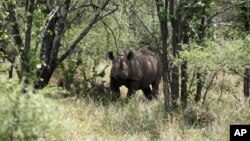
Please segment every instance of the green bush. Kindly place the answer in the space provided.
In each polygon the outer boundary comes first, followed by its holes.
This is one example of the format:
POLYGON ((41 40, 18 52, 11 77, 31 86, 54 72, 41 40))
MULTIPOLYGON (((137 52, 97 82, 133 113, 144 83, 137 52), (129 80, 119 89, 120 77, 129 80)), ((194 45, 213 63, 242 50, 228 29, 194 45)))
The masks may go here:
POLYGON ((196 44, 195 43, 190 45, 190 48, 185 48, 187 49, 181 52, 180 51, 180 55, 183 60, 188 60, 190 65, 194 65, 201 70, 220 70, 236 72, 240 74, 243 72, 244 68, 249 66, 250 58, 249 54, 250 50, 249 45, 250 47, 250 36, 248 36, 244 39, 232 40, 227 40, 221 39, 220 41, 212 40, 207 40, 205 44, 201 46, 196 44))
POLYGON ((0 86, 1 90, 0 97, 0 136, 0 140, 6 141, 11 140, 11 141, 15 140, 20 141, 36 140, 40 138, 44 138, 49 135, 53 125, 54 113, 56 107, 49 103, 43 96, 38 94, 34 94, 30 91, 24 94, 20 92, 21 88, 18 84, 14 84, 8 80, 3 83, 1 81, 0 86))

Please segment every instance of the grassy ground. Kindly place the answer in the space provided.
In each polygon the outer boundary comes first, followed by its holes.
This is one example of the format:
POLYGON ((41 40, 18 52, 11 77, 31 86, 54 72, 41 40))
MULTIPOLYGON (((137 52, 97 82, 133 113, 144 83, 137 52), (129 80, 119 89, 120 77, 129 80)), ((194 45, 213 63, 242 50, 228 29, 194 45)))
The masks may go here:
MULTIPOLYGON (((127 100, 122 99, 115 102, 101 103, 90 98, 78 98, 74 97, 66 98, 46 98, 45 104, 50 103, 56 106, 55 111, 53 111, 53 119, 50 124, 53 125, 48 135, 38 140, 47 141, 55 140, 58 141, 81 141, 85 140, 94 141, 108 141, 112 140, 121 141, 150 141, 148 140, 173 141, 183 140, 187 141, 216 140, 221 140, 225 141, 229 140, 229 124, 250 124, 249 98, 247 101, 243 96, 242 91, 242 82, 241 78, 231 75, 227 75, 223 78, 221 74, 216 77, 216 78, 208 94, 204 105, 193 103, 193 95, 189 94, 189 102, 186 110, 178 109, 169 113, 164 112, 164 104, 162 91, 161 91, 158 100, 148 101, 140 91, 133 97, 131 99, 127 100), (223 90, 221 91, 222 86, 223 86, 223 90)), ((1 90, 6 89, 6 93, 12 93, 16 88, 12 88, 13 83, 8 83, 6 79, 5 83, 1 83, 1 90)), ((58 92, 52 89, 48 89, 46 88, 39 93, 49 93, 53 92, 57 94, 58 92)), ((121 90, 124 98, 127 90, 123 87, 121 90)), ((108 81, 108 75, 103 79, 108 81)), ((27 115, 20 112, 21 115, 25 117, 27 115)), ((46 111, 47 107, 45 105, 44 110, 46 111)), ((33 103, 37 103, 36 98, 33 103)), ((30 105, 28 102, 28 108, 30 105)), ((44 117, 47 117, 45 113, 44 117)))
MULTIPOLYGON (((242 95, 241 88, 236 86, 235 83, 239 78, 231 75, 225 76, 224 85, 224 89, 222 92, 222 97, 218 103, 221 92, 219 88, 221 85, 221 79, 217 78, 211 90, 208 95, 205 105, 192 103, 192 94, 190 97, 188 109, 184 110, 180 109, 169 113, 164 112, 163 95, 161 94, 158 100, 150 101, 146 100, 140 91, 137 95, 129 100, 122 100, 115 102, 111 102, 107 104, 101 104, 91 99, 84 99, 68 98, 52 100, 59 105, 58 121, 59 119, 62 123, 56 127, 55 134, 45 140, 64 140, 68 141, 97 140, 127 140, 136 141, 159 140, 177 141, 180 140, 196 141, 205 140, 229 140, 229 124, 250 124, 250 118, 249 101, 243 98, 242 95)), ((125 93, 126 89, 122 89, 123 93, 125 93)))

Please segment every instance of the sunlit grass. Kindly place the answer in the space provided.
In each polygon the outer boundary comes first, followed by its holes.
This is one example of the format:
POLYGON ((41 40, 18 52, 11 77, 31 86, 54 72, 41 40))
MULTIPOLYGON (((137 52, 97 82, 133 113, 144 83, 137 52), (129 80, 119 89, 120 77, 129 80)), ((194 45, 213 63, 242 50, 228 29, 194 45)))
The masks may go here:
MULTIPOLYGON (((50 95, 47 99, 49 103, 52 103, 58 107, 56 111, 54 111, 53 116, 56 120, 52 121, 53 127, 45 137, 39 139, 43 141, 49 141, 53 140, 60 141, 81 141, 85 140, 94 141, 108 141, 112 140, 127 141, 152 141, 150 140, 172 141, 185 140, 190 141, 213 140, 229 140, 229 128, 230 124, 250 124, 249 98, 247 101, 243 96, 242 87, 242 78, 234 75, 225 75, 224 80, 221 72, 215 79, 213 84, 208 93, 205 105, 200 104, 195 104, 193 101, 194 94, 189 94, 189 101, 187 109, 183 110, 180 108, 175 111, 167 113, 164 110, 164 99, 161 91, 158 100, 148 101, 140 90, 130 100, 126 99, 127 88, 124 87, 120 88, 123 98, 117 101, 113 101, 106 103, 101 103, 91 98, 84 97, 80 98, 73 97, 63 98, 58 97, 52 98, 50 95), (223 90, 221 91, 222 83, 223 85, 223 90)), ((55 95, 61 91, 46 88, 38 93, 44 95, 48 93, 55 95)), ((108 70, 103 80, 109 81, 108 70)))
POLYGON ((58 137, 54 137, 54 139, 73 140, 129 140, 166 140, 170 141, 183 140, 229 140, 229 124, 250 124, 250 116, 249 103, 243 98, 241 93, 237 93, 238 99, 231 97, 229 92, 223 96, 219 104, 217 100, 219 93, 213 89, 209 93, 209 97, 204 105, 190 102, 188 107, 185 111, 181 110, 169 113, 164 112, 163 102, 163 97, 161 94, 158 100, 148 101, 140 92, 129 100, 122 100, 103 105, 90 99, 78 99, 72 98, 64 99, 60 99, 58 103, 62 109, 61 113, 66 125, 63 130, 58 133, 58 137), (189 121, 193 119, 193 123, 189 121))

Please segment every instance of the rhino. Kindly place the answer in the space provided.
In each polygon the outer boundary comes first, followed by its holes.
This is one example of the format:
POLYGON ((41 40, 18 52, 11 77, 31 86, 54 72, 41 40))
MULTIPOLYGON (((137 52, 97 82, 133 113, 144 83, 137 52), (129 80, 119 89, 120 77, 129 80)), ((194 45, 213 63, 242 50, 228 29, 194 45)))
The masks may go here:
POLYGON ((160 59, 158 55, 144 48, 137 50, 125 49, 114 54, 113 52, 108 52, 108 57, 112 62, 112 66, 110 76, 110 87, 112 92, 116 94, 118 98, 120 96, 120 92, 119 87, 123 85, 127 87, 128 89, 127 97, 131 97, 138 90, 142 90, 145 96, 148 100, 152 100, 153 98, 157 98, 159 88, 159 84, 161 79, 162 73, 162 64, 160 59), (150 86, 150 85, 152 86, 152 91, 150 86))

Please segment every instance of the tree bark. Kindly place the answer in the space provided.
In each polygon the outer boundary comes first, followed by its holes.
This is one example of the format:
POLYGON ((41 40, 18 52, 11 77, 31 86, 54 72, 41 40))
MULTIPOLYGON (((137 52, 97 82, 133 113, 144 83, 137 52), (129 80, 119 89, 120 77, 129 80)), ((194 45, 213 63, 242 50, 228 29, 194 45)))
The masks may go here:
MULTIPOLYGON (((168 29, 167 25, 168 17, 163 15, 163 14, 160 12, 162 7, 164 11, 167 12, 168 8, 168 0, 165 0, 165 6, 161 0, 156 0, 156 4, 158 17, 160 22, 161 35, 162 41, 162 57, 163 81, 163 85, 164 99, 164 103, 165 111, 169 111, 170 110, 171 102, 170 104, 171 98, 171 97, 169 89, 169 79, 168 77, 169 71, 168 52, 168 47, 167 43, 168 35, 168 29)), ((165 12, 164 14, 166 14, 165 12)))
MULTIPOLYGON (((16 14, 14 8, 14 6, 11 2, 6 5, 4 5, 7 12, 9 13, 8 18, 7 20, 10 21, 11 24, 10 33, 11 34, 13 38, 12 37, 14 45, 16 46, 19 51, 20 51, 23 46, 23 44, 22 39, 20 34, 19 25, 16 18, 16 14)), ((9 78, 12 78, 13 72, 13 68, 14 68, 13 64, 15 63, 15 59, 17 55, 17 52, 13 52, 15 53, 9 55, 8 60, 10 61, 11 65, 9 69, 9 78)), ((17 75, 19 79, 21 79, 21 75, 18 69, 17 71, 17 75)))
POLYGON ((187 107, 187 106, 188 101, 187 103, 188 96, 187 86, 188 78, 187 67, 188 63, 187 61, 183 61, 182 65, 181 66, 181 99, 182 105, 184 108, 187 107))
POLYGON ((200 101, 201 99, 201 94, 203 86, 202 74, 199 72, 198 71, 196 77, 197 81, 196 92, 195 97, 195 101, 196 103, 200 101))
MULTIPOLYGON (((250 3, 245 2, 245 4, 244 2, 241 6, 242 16, 244 26, 244 30, 246 33, 246 35, 250 33, 250 9, 249 5, 250 3)), ((243 86, 244 94, 245 97, 249 97, 250 93, 250 69, 246 67, 244 70, 244 76, 243 80, 244 82, 243 86)))
MULTIPOLYGON (((188 89, 187 85, 188 81, 188 75, 187 71, 188 63, 185 59, 181 65, 181 101, 183 108, 186 108, 188 103, 188 92, 187 88, 188 89)), ((184 35, 183 40, 183 44, 188 45, 189 43, 189 39, 188 34, 187 36, 188 30, 187 23, 185 23, 185 29, 183 33, 184 34, 183 37, 184 35)))
MULTIPOLYGON (((51 15, 52 16, 48 18, 45 23, 45 28, 43 34, 42 43, 40 51, 40 57, 44 62, 45 64, 49 64, 50 56, 52 48, 53 43, 55 36, 56 19, 57 17, 53 15, 56 13, 52 13, 51 15)), ((47 15, 51 13, 50 12, 54 9, 50 9, 48 5, 47 6, 46 10, 42 11, 47 15)))
MULTIPOLYGON (((170 18, 172 29, 172 49, 173 59, 178 58, 178 53, 179 47, 178 42, 179 44, 179 30, 180 18, 177 10, 176 9, 177 6, 174 0, 170 0, 170 4, 169 8, 171 19, 170 18)), ((171 95, 172 101, 171 101, 173 108, 175 108, 177 107, 177 103, 179 96, 179 65, 177 64, 173 64, 172 67, 171 76, 172 74, 171 89, 171 95)))
POLYGON ((68 14, 71 1, 72 0, 64 0, 64 5, 61 12, 62 13, 58 18, 57 22, 56 35, 53 42, 52 52, 51 50, 49 65, 53 66, 55 65, 56 67, 57 63, 58 53, 61 46, 61 45, 60 41, 61 43, 62 36, 64 33, 64 29, 66 26, 67 20, 67 16, 68 14))
POLYGON ((242 13, 242 17, 244 26, 244 30, 247 34, 248 33, 250 32, 250 14, 249 16, 250 12, 250 6, 249 8, 250 2, 245 2, 243 3, 242 3, 240 8, 241 8, 242 13))
POLYGON ((135 37, 136 37, 137 32, 136 31, 136 16, 137 12, 135 8, 134 7, 136 3, 136 0, 135 0, 132 2, 128 1, 129 6, 128 10, 129 8, 129 14, 128 12, 129 16, 128 14, 129 23, 129 27, 132 32, 133 32, 135 37))
POLYGON ((51 67, 43 67, 42 71, 41 71, 39 79, 35 84, 34 88, 39 89, 41 89, 48 85, 50 79, 53 74, 53 73, 55 70, 57 66, 55 65, 51 65, 51 67))
POLYGON ((244 79, 243 77, 244 81, 243 87, 244 89, 244 95, 245 97, 249 97, 250 95, 250 69, 249 68, 245 68, 244 73, 244 79))
POLYGON ((19 25, 16 18, 16 14, 14 9, 14 5, 11 3, 9 3, 9 5, 7 7, 9 15, 7 16, 9 16, 8 19, 11 23, 11 34, 13 37, 13 41, 16 46, 20 48, 17 49, 20 49, 23 45, 22 40, 19 29, 19 25))
POLYGON ((21 58, 21 68, 22 66, 21 72, 22 76, 24 75, 27 77, 24 79, 28 79, 28 76, 27 76, 30 72, 29 64, 30 66, 29 59, 29 53, 31 45, 31 35, 33 19, 33 15, 35 8, 35 4, 36 6, 35 0, 26 0, 26 28, 25 33, 24 46, 24 50, 22 51, 21 58))
MULTIPOLYGON (((200 101, 201 99, 201 94, 203 86, 203 80, 202 75, 199 69, 197 69, 197 73, 196 77, 197 81, 196 89, 195 100, 196 103, 200 101)), ((204 40, 206 27, 205 24, 205 16, 203 16, 201 18, 200 20, 200 24, 198 28, 198 44, 202 44, 204 40)), ((202 13, 202 15, 205 15, 206 14, 205 12, 205 8, 207 7, 203 7, 201 11, 202 13)))
MULTIPOLYGON (((34 87, 38 89, 44 88, 48 83, 53 73, 57 66, 56 61, 57 54, 59 50, 60 46, 60 40, 59 36, 62 34, 62 30, 64 30, 64 22, 66 22, 66 15, 63 22, 63 16, 60 17, 60 21, 58 24, 58 16, 59 6, 53 9, 49 8, 53 6, 47 4, 47 7, 45 11, 44 10, 44 14, 49 15, 51 16, 46 20, 44 34, 43 32, 42 44, 40 52, 40 58, 44 61, 45 65, 42 65, 42 68, 38 70, 37 75, 39 79, 36 83, 34 87), (57 33, 56 31, 57 28, 57 33)), ((66 4, 70 4, 68 0, 65 0, 66 4)), ((68 12, 64 12, 65 15, 68 12)), ((69 6, 70 5, 66 6, 69 7, 69 6)))

